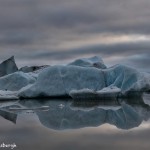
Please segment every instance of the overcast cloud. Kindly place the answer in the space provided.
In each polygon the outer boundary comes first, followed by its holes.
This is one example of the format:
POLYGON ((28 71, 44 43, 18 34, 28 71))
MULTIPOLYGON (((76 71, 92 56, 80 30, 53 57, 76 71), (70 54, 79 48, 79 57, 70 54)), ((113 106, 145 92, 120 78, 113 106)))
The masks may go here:
POLYGON ((102 56, 108 65, 122 62, 146 70, 150 70, 150 67, 148 66, 150 53, 150 27, 149 29, 150 21, 150 0, 74 0, 0 0, 0 53, 1 51, 0 60, 2 61, 13 55, 14 55, 19 66, 38 64, 48 64, 64 62, 64 63, 74 58, 91 56, 96 55, 102 56))

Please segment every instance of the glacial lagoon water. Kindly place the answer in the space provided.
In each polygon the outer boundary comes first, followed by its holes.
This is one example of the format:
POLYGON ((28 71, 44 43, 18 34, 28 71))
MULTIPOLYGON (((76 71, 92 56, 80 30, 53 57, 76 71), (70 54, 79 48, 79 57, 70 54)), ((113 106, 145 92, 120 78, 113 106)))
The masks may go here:
POLYGON ((78 100, 74 101, 70 99, 54 99, 46 100, 42 99, 13 101, 0 101, 0 149, 28 150, 84 150, 82 149, 91 150, 110 150, 124 150, 128 149, 137 150, 150 150, 150 141, 149 143, 150 135, 150 95, 145 94, 143 98, 129 99, 107 100, 87 100, 78 100), (13 144, 9 147, 5 147, 9 144, 13 144))

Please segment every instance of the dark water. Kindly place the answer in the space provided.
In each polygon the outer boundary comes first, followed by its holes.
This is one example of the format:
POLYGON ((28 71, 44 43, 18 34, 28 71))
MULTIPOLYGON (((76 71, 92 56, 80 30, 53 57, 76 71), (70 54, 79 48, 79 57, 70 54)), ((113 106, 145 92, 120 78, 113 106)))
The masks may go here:
POLYGON ((10 101, 0 102, 0 146, 4 143, 5 145, 10 144, 18 146, 16 147, 1 147, 0 149, 10 149, 12 148, 16 150, 84 150, 82 149, 91 150, 110 150, 122 150, 126 149, 139 150, 150 150, 150 141, 149 143, 150 135, 150 95, 144 95, 143 99, 124 99, 114 100, 80 101, 75 101, 67 99, 59 100, 60 99, 46 100, 32 100, 10 101), (42 108, 43 106, 50 106, 43 109, 42 108))

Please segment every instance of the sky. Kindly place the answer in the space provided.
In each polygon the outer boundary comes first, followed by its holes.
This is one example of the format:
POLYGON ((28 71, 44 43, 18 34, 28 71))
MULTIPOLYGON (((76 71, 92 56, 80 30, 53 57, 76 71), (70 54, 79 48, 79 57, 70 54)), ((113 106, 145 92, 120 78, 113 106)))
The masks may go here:
POLYGON ((105 63, 109 66, 120 63, 132 66, 144 71, 150 71, 150 26, 150 1, 148 0, 0 0, 0 62, 14 55, 17 63, 19 67, 27 65, 29 66, 34 65, 49 65, 67 63, 77 58, 94 56, 96 55, 102 57, 105 63))

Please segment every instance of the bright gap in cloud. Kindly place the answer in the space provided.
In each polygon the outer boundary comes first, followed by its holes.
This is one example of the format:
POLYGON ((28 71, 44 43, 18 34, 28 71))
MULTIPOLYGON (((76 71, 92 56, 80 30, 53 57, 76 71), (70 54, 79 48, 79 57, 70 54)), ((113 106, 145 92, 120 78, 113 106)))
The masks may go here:
POLYGON ((101 44, 107 44, 105 45, 113 44, 126 43, 141 42, 146 41, 150 41, 150 35, 133 34, 115 34, 117 35, 113 34, 102 34, 98 35, 94 35, 85 37, 77 37, 76 39, 69 41, 71 40, 65 41, 64 41, 58 45, 58 48, 63 49, 75 48, 85 46, 87 46, 101 44))

